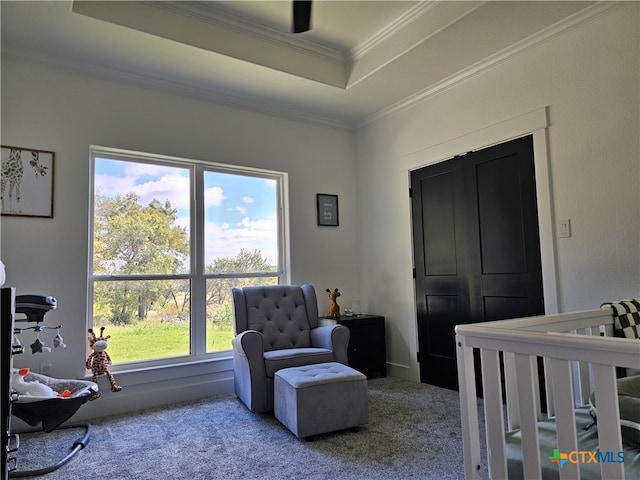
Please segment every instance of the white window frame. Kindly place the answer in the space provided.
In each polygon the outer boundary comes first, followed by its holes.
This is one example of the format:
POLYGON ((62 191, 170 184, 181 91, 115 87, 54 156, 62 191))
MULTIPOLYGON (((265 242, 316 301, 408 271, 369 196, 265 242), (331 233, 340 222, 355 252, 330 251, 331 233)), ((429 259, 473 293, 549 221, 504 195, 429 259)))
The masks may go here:
POLYGON ((88 259, 88 277, 87 328, 93 328, 93 308, 94 282, 98 281, 131 279, 152 280, 186 278, 191 280, 190 335, 190 354, 182 356, 111 365, 111 370, 116 371, 145 369, 225 358, 230 356, 230 350, 206 353, 206 308, 205 295, 207 279, 215 278, 276 277, 269 273, 205 274, 204 245, 204 173, 210 171, 272 179, 276 182, 278 205, 278 263, 277 278, 279 284, 290 284, 290 268, 288 186, 288 174, 285 172, 156 154, 91 145, 90 150, 90 167, 88 259), (190 190, 191 205, 190 214, 190 272, 185 274, 127 276, 123 275, 94 275, 93 270, 94 207, 95 193, 95 158, 102 158, 187 168, 191 169, 190 190))

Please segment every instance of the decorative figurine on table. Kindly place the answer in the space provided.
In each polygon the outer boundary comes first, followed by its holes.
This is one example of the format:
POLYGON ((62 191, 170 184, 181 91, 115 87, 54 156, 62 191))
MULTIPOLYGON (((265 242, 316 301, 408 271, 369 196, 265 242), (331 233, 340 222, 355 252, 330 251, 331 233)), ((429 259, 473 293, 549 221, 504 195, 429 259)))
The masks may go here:
MULTIPOLYGON (((111 336, 103 337, 103 334, 105 327, 101 327, 99 336, 98 338, 92 328, 87 330, 91 334, 88 338, 89 344, 93 351, 86 360, 86 368, 91 370, 93 374, 93 382, 97 384, 97 376, 104 374, 109 378, 112 392, 118 392, 122 390, 121 386, 117 385, 113 376, 110 372, 108 367, 111 365, 111 359, 106 350, 108 346, 107 341, 111 336)), ((96 393, 93 397, 94 399, 99 397, 101 393, 96 393)))
POLYGON ((337 287, 332 292, 330 289, 326 289, 327 295, 331 302, 329 309, 329 315, 328 313, 329 318, 333 318, 336 319, 340 318, 340 308, 336 301, 337 297, 341 295, 337 287))

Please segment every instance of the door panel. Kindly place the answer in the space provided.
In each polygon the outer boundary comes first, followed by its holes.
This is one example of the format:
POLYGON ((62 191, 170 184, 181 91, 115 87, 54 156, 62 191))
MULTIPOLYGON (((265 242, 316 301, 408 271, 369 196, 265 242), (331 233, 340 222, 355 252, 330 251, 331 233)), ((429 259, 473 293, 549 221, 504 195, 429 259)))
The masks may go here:
POLYGON ((432 355, 439 355, 445 357, 450 357, 455 354, 455 345, 448 342, 442 342, 438 339, 447 336, 451 328, 455 327, 457 318, 459 313, 459 301, 457 296, 440 296, 430 295, 427 299, 427 311, 429 315, 433 320, 429 338, 429 350, 432 355))
POLYGON ((523 217, 522 213, 520 183, 512 181, 519 176, 518 163, 511 156, 482 163, 477 166, 478 216, 480 224, 480 241, 482 249, 482 270, 483 274, 526 272, 523 234, 521 226, 523 217))
POLYGON ((455 355, 454 325, 540 314, 544 314, 532 137, 528 136, 462 156, 412 172, 411 179, 416 279, 416 296, 421 373, 421 382, 457 389, 457 375, 455 355))
POLYGON ((423 179, 421 183, 421 190, 423 194, 422 227, 424 231, 431 232, 429 236, 430 241, 424 245, 424 270, 432 275, 456 275, 456 263, 455 233, 454 222, 454 205, 452 191, 453 174, 448 172, 443 174, 423 179))
POLYGON ((522 316, 518 313, 527 309, 528 299, 523 297, 486 297, 484 302, 485 304, 485 320, 489 321, 522 316))

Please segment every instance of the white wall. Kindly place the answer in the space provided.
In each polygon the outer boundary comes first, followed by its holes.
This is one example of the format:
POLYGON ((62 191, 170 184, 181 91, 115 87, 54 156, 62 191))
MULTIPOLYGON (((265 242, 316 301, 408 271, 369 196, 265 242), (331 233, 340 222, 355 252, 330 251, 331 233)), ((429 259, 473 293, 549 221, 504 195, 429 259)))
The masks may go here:
POLYGON ((458 85, 427 97, 412 107, 388 115, 362 127, 357 134, 360 249, 360 284, 364 303, 373 311, 386 316, 390 374, 418 380, 419 368, 416 359, 416 329, 410 208, 408 193, 409 171, 465 151, 462 145, 474 133, 495 125, 509 125, 510 120, 536 110, 548 108, 550 125, 547 132, 551 203, 549 224, 553 225, 557 219, 571 219, 572 238, 553 239, 556 258, 558 309, 564 311, 597 308, 601 302, 640 295, 640 155, 639 134, 640 98, 639 5, 634 2, 609 11, 604 15, 524 52, 458 85), (438 159, 428 158, 442 143, 448 147, 448 155, 438 159))
MULTIPOLYGON (((289 173, 290 239, 292 283, 313 283, 317 288, 320 313, 327 311, 329 304, 324 288, 341 288, 343 305, 358 294, 356 239, 355 145, 353 132, 257 114, 64 71, 12 58, 2 58, 2 144, 55 151, 54 219, 3 216, 1 220, 1 256, 7 271, 7 286, 16 286, 18 294, 41 293, 56 296, 59 307, 47 315, 48 324, 60 323, 68 348, 47 354, 26 354, 15 357, 16 365, 39 369, 41 363, 53 363, 52 376, 64 378, 79 378, 85 375, 84 363, 87 355, 87 277, 89 173, 89 145, 96 145, 285 171, 289 173), (316 192, 339 194, 340 226, 336 228, 316 226, 316 192)), ((189 369, 168 369, 144 374, 115 374, 125 390, 116 394, 109 393, 106 378, 101 385, 104 398, 81 411, 88 413, 105 414, 175 400, 233 390, 230 360, 189 369)), ((28 345, 34 340, 32 333, 23 333, 22 343, 28 345)))

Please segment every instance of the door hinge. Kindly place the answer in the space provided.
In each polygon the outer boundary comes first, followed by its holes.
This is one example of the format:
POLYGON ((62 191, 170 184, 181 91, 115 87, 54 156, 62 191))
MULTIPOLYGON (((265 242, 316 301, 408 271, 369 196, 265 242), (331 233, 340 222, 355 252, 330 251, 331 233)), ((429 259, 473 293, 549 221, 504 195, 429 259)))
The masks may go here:
POLYGON ((416 279, 417 273, 417 271, 415 267, 414 269, 413 267, 412 272, 413 279, 416 279))
POLYGON ((420 363, 421 363, 421 355, 419 351, 417 353, 417 362, 420 363))
POLYGON ((412 189, 413 188, 409 187, 409 197, 412 198, 412 189))

